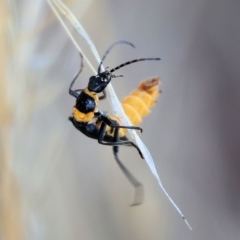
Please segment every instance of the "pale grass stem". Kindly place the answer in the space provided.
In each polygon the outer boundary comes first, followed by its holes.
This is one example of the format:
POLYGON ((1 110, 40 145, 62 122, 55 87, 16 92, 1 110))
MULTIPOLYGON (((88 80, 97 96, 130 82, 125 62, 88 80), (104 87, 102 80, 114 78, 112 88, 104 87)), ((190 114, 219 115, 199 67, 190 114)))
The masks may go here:
MULTIPOLYGON (((62 1, 58 0, 47 0, 47 1, 60 22, 78 50, 80 51, 89 65, 92 69, 95 74, 96 70, 92 66, 81 49, 79 45, 69 30, 67 26, 61 17, 60 13, 64 15, 65 18, 69 20, 72 26, 79 34, 79 35, 83 37, 89 45, 97 61, 100 63, 100 58, 96 49, 92 41, 80 23, 70 10, 64 5, 62 1)), ((129 130, 130 135, 135 141, 141 150, 146 161, 150 169, 154 176, 157 180, 160 187, 171 203, 178 212, 190 230, 192 229, 180 209, 175 203, 170 196, 163 186, 163 185, 158 174, 152 157, 150 153, 138 135, 135 130, 129 130)), ((132 125, 130 121, 124 112, 121 104, 111 84, 111 82, 106 89, 107 95, 115 115, 120 116, 125 125, 132 125)), ((101 70, 104 70, 103 65, 101 70)))

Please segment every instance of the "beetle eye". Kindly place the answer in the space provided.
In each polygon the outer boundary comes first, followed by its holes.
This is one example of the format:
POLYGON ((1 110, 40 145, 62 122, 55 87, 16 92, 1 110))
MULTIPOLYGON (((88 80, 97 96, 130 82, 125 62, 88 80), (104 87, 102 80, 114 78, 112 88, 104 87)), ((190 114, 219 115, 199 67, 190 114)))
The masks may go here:
POLYGON ((109 72, 107 71, 106 71, 102 73, 101 80, 103 82, 108 82, 110 80, 111 76, 109 72))

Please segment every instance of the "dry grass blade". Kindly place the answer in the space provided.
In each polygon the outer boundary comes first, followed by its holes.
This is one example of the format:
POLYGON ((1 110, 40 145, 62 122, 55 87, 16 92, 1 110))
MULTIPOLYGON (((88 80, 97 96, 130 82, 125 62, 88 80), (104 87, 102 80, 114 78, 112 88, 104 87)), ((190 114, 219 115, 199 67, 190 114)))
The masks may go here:
MULTIPOLYGON (((73 28, 78 32, 80 36, 84 38, 89 45, 97 61, 100 63, 100 58, 98 53, 92 41, 80 23, 70 10, 59 0, 47 0, 50 6, 72 41, 77 48, 82 54, 86 58, 85 54, 84 54, 79 46, 61 17, 60 13, 64 15, 70 22, 73 28)), ((140 138, 135 130, 128 130, 129 133, 132 139, 136 142, 144 157, 151 171, 156 178, 158 182, 160 187, 174 207, 178 212, 185 222, 190 230, 191 227, 185 218, 179 207, 175 203, 169 195, 161 183, 160 178, 158 174, 152 157, 150 153, 145 145, 140 138)), ((109 83, 106 89, 107 96, 109 100, 113 110, 114 114, 120 117, 125 125, 132 126, 130 121, 124 112, 123 108, 113 88, 111 83, 109 83)), ((86 59, 91 68, 93 69, 92 64, 86 59)), ((103 71, 104 70, 103 65, 101 65, 103 71)), ((95 70, 92 71, 96 72, 95 70)))

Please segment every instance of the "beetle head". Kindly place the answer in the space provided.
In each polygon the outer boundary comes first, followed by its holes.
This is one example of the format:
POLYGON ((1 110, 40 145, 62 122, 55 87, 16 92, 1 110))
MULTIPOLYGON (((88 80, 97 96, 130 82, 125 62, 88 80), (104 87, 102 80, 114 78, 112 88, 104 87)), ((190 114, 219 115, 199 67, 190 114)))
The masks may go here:
POLYGON ((89 80, 88 87, 89 91, 92 91, 98 93, 102 92, 106 87, 109 83, 111 81, 112 75, 109 71, 105 71, 95 76, 91 76, 89 80))

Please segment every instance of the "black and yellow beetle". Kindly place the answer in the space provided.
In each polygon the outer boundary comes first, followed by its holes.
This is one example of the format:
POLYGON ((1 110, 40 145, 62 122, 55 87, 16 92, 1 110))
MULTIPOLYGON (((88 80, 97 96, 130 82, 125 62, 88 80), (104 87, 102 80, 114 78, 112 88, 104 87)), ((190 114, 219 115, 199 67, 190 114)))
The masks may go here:
MULTIPOLYGON (((135 147, 143 159, 142 153, 138 146, 127 138, 126 135, 128 129, 138 130, 142 132, 142 128, 135 126, 124 126, 122 123, 120 118, 116 116, 102 112, 97 107, 98 102, 106 97, 105 89, 112 79, 118 77, 122 77, 122 75, 117 76, 112 73, 125 66, 136 62, 150 60, 158 61, 161 58, 142 58, 126 62, 110 70, 101 71, 102 64, 110 50, 117 44, 127 44, 133 46, 130 42, 124 41, 120 41, 111 45, 107 50, 102 59, 98 68, 98 74, 89 78, 88 86, 84 89, 73 90, 72 88, 76 80, 79 76, 83 69, 83 58, 80 52, 81 60, 81 66, 79 71, 71 83, 69 89, 69 94, 77 99, 73 109, 72 115, 69 118, 73 125, 77 129, 88 137, 95 139, 97 139, 99 144, 113 146, 113 152, 116 160, 126 176, 136 189, 135 199, 132 205, 139 205, 142 201, 143 191, 141 183, 134 177, 120 161, 118 157, 118 148, 123 145, 135 147), (98 97, 99 92, 104 94, 102 96, 98 97)), ((159 78, 154 78, 149 80, 142 82, 138 88, 129 96, 123 100, 122 104, 125 112, 129 117, 133 124, 136 125, 141 122, 141 117, 147 115, 149 112, 149 108, 154 105, 159 94, 158 85, 159 87, 159 78)))

